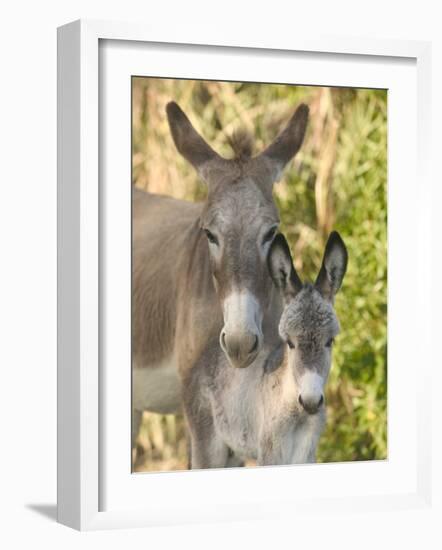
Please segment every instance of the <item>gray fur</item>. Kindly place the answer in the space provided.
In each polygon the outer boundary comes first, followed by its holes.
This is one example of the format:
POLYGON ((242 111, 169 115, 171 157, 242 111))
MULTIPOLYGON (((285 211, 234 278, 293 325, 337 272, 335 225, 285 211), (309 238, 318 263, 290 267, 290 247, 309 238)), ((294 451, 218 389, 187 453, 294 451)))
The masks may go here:
POLYGON ((272 187, 276 177, 301 146, 309 114, 306 106, 300 106, 286 128, 270 147, 259 155, 251 157, 251 144, 246 140, 237 140, 237 156, 230 160, 220 157, 196 131, 178 105, 171 103, 166 109, 172 136, 178 151, 191 163, 208 186, 208 198, 203 204, 195 204, 133 190, 133 260, 132 335, 133 367, 137 373, 136 380, 150 380, 149 384, 138 383, 133 385, 133 401, 138 408, 162 412, 176 412, 182 407, 176 387, 188 386, 197 364, 209 369, 208 357, 220 351, 220 340, 231 365, 247 367, 257 356, 267 341, 277 338, 277 324, 281 311, 281 300, 272 298, 271 283, 265 259, 272 240, 262 244, 267 232, 280 222, 272 194, 272 187), (235 321, 227 327, 225 307, 228 296, 251 297, 238 302, 235 321), (210 244, 206 235, 209 231, 216 236, 217 245, 210 244), (171 384, 171 375, 176 371, 176 380, 171 384))
MULTIPOLYGON (((248 369, 233 369, 218 348, 207 349, 186 379, 184 403, 192 440, 192 468, 228 467, 228 457, 236 457, 238 463, 248 458, 256 459, 259 465, 302 463, 315 461, 317 443, 325 424, 326 415, 323 400, 323 388, 327 380, 331 364, 331 341, 340 331, 332 300, 322 294, 320 289, 310 283, 300 287, 296 278, 296 292, 287 300, 279 322, 279 338, 268 338, 258 356, 248 369), (304 381, 309 379, 322 381, 322 395, 317 396, 314 404, 304 381), (295 346, 289 347, 288 342, 295 346)), ((280 234, 273 244, 269 254, 269 261, 273 275, 284 266, 288 274, 294 268, 285 240, 280 234), (281 250, 285 250, 285 260, 281 263, 281 250)), ((346 269, 346 249, 340 237, 333 233, 330 238, 339 244, 344 260, 336 264, 341 274, 340 285, 346 269)), ((275 284, 282 297, 287 294, 277 278, 275 284)), ((330 250, 326 250, 323 261, 328 262, 330 250)), ((272 290, 271 303, 276 298, 272 290)))

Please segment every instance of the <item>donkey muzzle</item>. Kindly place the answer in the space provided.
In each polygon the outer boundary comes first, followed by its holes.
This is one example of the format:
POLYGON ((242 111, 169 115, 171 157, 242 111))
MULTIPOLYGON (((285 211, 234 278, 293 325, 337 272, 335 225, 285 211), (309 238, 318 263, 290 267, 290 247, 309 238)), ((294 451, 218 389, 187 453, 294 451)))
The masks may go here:
POLYGON ((319 399, 320 400, 308 398, 308 400, 304 400, 304 399, 301 394, 300 394, 298 398, 299 403, 308 414, 316 414, 319 410, 324 401, 324 398, 322 394, 319 399))
POLYGON ((225 323, 220 335, 220 344, 231 365, 238 368, 243 368, 249 366, 256 358, 261 348, 262 343, 261 320, 261 309, 258 301, 253 294, 246 290, 233 292, 224 300, 223 306, 224 320, 225 323))
POLYGON ((313 371, 308 371, 300 378, 299 385, 299 392, 298 401, 302 408, 309 414, 316 414, 320 409, 324 402, 324 396, 323 392, 324 380, 320 375, 313 371))
POLYGON ((239 334, 235 333, 229 333, 223 330, 220 336, 220 345, 232 366, 239 368, 244 368, 250 365, 256 358, 260 349, 260 337, 257 333, 251 332, 247 332, 239 334))

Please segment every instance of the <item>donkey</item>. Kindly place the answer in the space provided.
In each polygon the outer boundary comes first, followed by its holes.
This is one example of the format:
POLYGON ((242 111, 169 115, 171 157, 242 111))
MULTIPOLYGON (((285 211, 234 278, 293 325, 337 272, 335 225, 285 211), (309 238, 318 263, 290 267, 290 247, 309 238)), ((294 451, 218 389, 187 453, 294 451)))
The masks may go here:
POLYGON ((266 263, 269 248, 278 228, 279 218, 272 194, 273 183, 278 181, 284 168, 297 152, 302 144, 308 119, 308 107, 301 104, 277 138, 260 154, 253 156, 250 139, 238 139, 233 143, 236 156, 232 159, 221 158, 197 132, 179 106, 172 101, 166 108, 170 130, 177 150, 195 169, 208 188, 207 201, 198 204, 133 190, 132 342, 133 358, 133 415, 132 438, 137 437, 142 410, 164 413, 174 413, 180 411, 182 381, 188 372, 210 352, 215 353, 221 348, 230 365, 237 368, 245 368, 255 360, 263 346, 267 326, 272 330, 281 312, 280 304, 272 305, 271 281, 266 263))
POLYGON ((294 268, 288 245, 282 234, 278 234, 273 241, 268 256, 268 267, 273 281, 285 304, 279 323, 279 340, 261 350, 248 370, 232 369, 225 356, 216 349, 212 349, 200 364, 195 367, 184 388, 185 408, 191 435, 191 468, 239 466, 247 458, 255 459, 259 465, 273 465, 315 462, 317 444, 325 423, 324 388, 330 371, 333 340, 340 330, 333 304, 335 295, 341 285, 347 266, 347 250, 339 234, 333 231, 327 242, 321 267, 315 283, 302 283, 294 268))

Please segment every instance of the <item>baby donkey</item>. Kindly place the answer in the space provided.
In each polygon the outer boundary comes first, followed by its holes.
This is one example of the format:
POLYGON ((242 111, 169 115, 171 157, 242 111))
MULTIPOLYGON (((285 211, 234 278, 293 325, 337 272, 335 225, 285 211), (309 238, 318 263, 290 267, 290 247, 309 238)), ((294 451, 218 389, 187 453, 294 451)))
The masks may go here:
POLYGON ((316 458, 316 447, 325 422, 324 390, 331 364, 333 340, 339 331, 339 323, 333 305, 335 294, 339 289, 346 271, 348 254, 343 241, 337 232, 332 232, 327 242, 321 267, 315 283, 302 283, 294 267, 288 245, 283 235, 276 235, 269 252, 268 259, 269 271, 284 305, 279 324, 279 337, 267 342, 255 361, 246 369, 236 369, 231 367, 221 350, 208 359, 209 368, 197 369, 188 381, 187 397, 184 401, 191 435, 191 468, 227 467, 241 465, 245 459, 251 458, 257 460, 258 465, 269 465, 314 462, 316 458))

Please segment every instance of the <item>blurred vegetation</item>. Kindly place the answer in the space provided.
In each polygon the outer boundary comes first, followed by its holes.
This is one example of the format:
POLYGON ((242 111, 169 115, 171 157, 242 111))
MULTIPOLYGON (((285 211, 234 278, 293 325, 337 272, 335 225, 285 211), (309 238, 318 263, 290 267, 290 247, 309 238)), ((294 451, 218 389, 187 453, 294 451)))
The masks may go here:
MULTIPOLYGON (((149 190, 191 200, 201 200, 207 192, 193 170, 175 150, 165 116, 165 104, 171 100, 177 101, 213 148, 226 157, 231 156, 227 138, 240 126, 253 132, 257 153, 272 140, 301 101, 310 105, 310 118, 306 138, 300 151, 274 190, 282 221, 281 229, 289 240, 297 268, 304 279, 314 279, 318 271, 327 235, 334 228, 342 234, 349 251, 349 265, 342 289, 336 300, 336 308, 342 327, 334 348, 333 365, 327 389, 328 422, 318 448, 318 462, 382 459, 387 458, 387 91, 381 90, 338 88, 133 78, 133 177, 135 185, 149 190)), ((136 470, 180 469, 187 467, 184 421, 181 417, 164 417, 145 412, 140 444, 145 452, 137 461, 136 470)))

